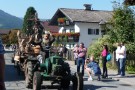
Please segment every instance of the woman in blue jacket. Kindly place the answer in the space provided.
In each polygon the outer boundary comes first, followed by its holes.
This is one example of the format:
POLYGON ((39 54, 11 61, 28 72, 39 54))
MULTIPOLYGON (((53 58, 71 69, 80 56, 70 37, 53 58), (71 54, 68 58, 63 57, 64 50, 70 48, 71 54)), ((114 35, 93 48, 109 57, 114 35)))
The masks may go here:
POLYGON ((88 75, 89 76, 88 81, 93 80, 92 78, 92 74, 96 75, 97 77, 98 75, 98 80, 100 80, 101 70, 97 62, 94 61, 94 56, 91 56, 90 59, 88 57, 85 61, 86 63, 85 62, 85 69, 88 75), (86 65, 87 62, 89 63, 87 64, 86 65))

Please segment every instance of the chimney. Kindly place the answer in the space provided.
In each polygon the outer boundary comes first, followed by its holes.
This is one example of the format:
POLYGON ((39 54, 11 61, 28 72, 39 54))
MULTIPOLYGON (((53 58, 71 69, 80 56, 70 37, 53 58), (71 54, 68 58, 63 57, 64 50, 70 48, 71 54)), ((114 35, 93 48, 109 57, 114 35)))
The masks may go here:
POLYGON ((85 8, 85 10, 93 10, 91 8, 92 4, 84 4, 85 8))

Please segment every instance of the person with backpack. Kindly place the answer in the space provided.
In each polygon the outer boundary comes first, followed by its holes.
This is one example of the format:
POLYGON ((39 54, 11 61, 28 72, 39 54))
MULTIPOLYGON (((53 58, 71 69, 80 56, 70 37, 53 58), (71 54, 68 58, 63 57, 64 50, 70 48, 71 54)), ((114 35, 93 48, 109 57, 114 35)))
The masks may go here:
POLYGON ((107 67, 106 63, 107 65, 107 60, 108 50, 108 46, 107 45, 103 45, 103 49, 101 54, 102 56, 102 62, 103 66, 102 64, 103 68, 103 73, 102 78, 107 78, 108 76, 107 67))

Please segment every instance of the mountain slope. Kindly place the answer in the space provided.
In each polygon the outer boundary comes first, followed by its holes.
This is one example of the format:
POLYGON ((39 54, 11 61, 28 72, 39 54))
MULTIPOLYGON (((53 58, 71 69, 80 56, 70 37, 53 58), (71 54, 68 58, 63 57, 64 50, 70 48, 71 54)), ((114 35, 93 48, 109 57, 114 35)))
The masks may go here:
POLYGON ((9 14, 1 10, 0 11, 0 30, 1 28, 4 29, 12 29, 16 28, 21 29, 22 28, 23 20, 15 16, 9 14))

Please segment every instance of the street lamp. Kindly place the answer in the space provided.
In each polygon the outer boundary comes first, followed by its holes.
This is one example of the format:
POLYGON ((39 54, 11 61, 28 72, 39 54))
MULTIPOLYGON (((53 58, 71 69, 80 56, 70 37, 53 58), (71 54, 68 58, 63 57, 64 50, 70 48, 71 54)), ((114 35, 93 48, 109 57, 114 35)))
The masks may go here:
POLYGON ((99 23, 101 30, 102 38, 105 33, 105 29, 106 23, 105 21, 101 19, 101 21, 99 23))

